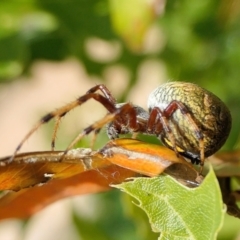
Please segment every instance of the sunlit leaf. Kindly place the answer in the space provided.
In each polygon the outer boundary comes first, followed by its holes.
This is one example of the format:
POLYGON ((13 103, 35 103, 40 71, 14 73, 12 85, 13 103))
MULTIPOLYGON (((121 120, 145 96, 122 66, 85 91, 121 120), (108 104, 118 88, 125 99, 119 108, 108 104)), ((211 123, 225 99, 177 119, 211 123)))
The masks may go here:
POLYGON ((184 168, 188 167, 190 173, 197 174, 190 164, 186 162, 183 158, 177 157, 175 153, 167 148, 152 144, 148 144, 134 139, 118 139, 107 143, 100 151, 92 151, 91 149, 85 148, 74 149, 68 152, 64 159, 60 161, 61 156, 64 152, 58 151, 33 152, 20 154, 15 157, 14 161, 8 163, 9 157, 7 157, 0 159, 0 190, 11 190, 18 191, 18 190, 34 186, 38 184, 43 184, 54 179, 61 179, 70 177, 80 173, 94 169, 98 170, 114 164, 137 173, 143 174, 149 176, 155 176, 163 172, 166 168, 175 163, 179 163, 185 165, 184 168))
POLYGON ((94 170, 75 175, 71 177, 63 179, 54 179, 47 184, 30 188, 24 189, 17 192, 10 192, 4 196, 0 200, 0 219, 13 218, 25 218, 29 217, 35 213, 39 211, 48 205, 61 199, 73 196, 101 192, 110 190, 109 184, 114 183, 120 183, 127 178, 131 177, 136 176, 136 173, 116 166, 110 166, 106 168, 101 172, 96 170, 94 170))
POLYGON ((93 151, 87 148, 82 148, 71 150, 61 162, 59 160, 63 152, 59 151, 52 152, 52 151, 23 153, 16 156, 13 162, 8 163, 9 157, 0 159, 0 190, 9 190, 20 191, 16 193, 11 192, 7 194, 0 199, 0 219, 13 217, 18 218, 25 218, 40 210, 49 204, 60 199, 71 196, 105 191, 110 189, 109 185, 121 183, 130 177, 136 177, 142 174, 149 176, 155 176, 166 170, 177 178, 184 179, 184 177, 194 183, 197 173, 195 169, 181 157, 177 157, 175 153, 167 148, 152 144, 148 144, 134 139, 117 139, 106 144, 104 148, 98 151, 93 151))
POLYGON ((180 156, 176 156, 175 152, 165 147, 155 144, 151 144, 137 140, 133 139, 116 139, 116 140, 109 142, 100 152, 105 155, 108 160, 117 165, 124 167, 143 174, 149 176, 156 176, 163 172, 166 168, 175 163, 179 163, 183 164, 187 166, 191 169, 193 169, 192 165, 190 164, 180 156), (110 158, 108 159, 108 155, 110 158))
POLYGON ((43 152, 32 152, 28 153, 20 154, 16 156, 13 162, 7 163, 9 157, 4 158, 0 160, 0 190, 12 190, 16 191, 22 189, 36 185, 45 183, 53 179, 60 179, 70 177, 79 173, 84 172, 89 169, 85 163, 92 160, 93 164, 89 168, 97 169, 99 166, 104 167, 110 165, 111 163, 97 155, 89 149, 83 149, 77 149, 70 151, 63 161, 59 162, 59 160, 63 152, 53 152, 49 151, 43 152))
POLYGON ((213 171, 211 170, 201 185, 196 188, 188 188, 182 185, 167 175, 162 175, 155 178, 137 178, 130 182, 126 182, 116 186, 115 187, 120 189, 137 199, 139 203, 139 207, 143 209, 147 214, 153 231, 161 233, 159 239, 216 239, 217 234, 222 224, 225 210, 221 197, 220 189, 216 178, 213 171))

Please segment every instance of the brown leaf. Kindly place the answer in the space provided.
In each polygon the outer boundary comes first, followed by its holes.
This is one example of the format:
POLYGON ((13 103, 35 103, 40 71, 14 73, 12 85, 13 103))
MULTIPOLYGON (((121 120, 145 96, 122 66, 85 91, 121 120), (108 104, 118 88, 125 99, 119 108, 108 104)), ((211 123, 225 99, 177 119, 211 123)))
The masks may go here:
POLYGON ((237 151, 222 152, 212 155, 214 156, 209 157, 209 160, 212 165, 216 175, 219 177, 231 177, 235 176, 236 177, 240 177, 240 150, 235 150, 237 151))
POLYGON ((117 166, 112 166, 107 167, 101 172, 97 170, 93 170, 81 173, 65 179, 54 179, 47 184, 41 186, 37 186, 30 188, 21 190, 18 192, 10 192, 0 199, 0 219, 13 218, 26 218, 32 215, 42 209, 46 206, 58 200, 68 197, 85 194, 94 193, 110 190, 109 184, 115 184, 119 183, 123 181, 127 178, 137 176, 137 174, 133 172, 117 166))
POLYGON ((197 173, 193 166, 189 163, 181 156, 177 156, 175 152, 165 147, 159 145, 142 142, 138 140, 124 138, 126 139, 118 139, 111 141, 107 144, 99 151, 104 155, 105 159, 108 159, 112 163, 117 165, 131 170, 151 177, 156 176, 160 174, 164 171, 170 166, 174 164, 182 164, 193 172, 194 172, 196 177, 197 173))
POLYGON ((152 144, 145 143, 134 139, 117 139, 106 144, 104 148, 98 151, 94 151, 85 148, 70 150, 61 163, 59 160, 63 152, 38 152, 26 153, 17 155, 13 162, 7 163, 9 157, 0 159, 0 190, 11 190, 20 191, 16 193, 10 192, 0 199, 0 219, 15 217, 16 218, 26 218, 53 202, 63 198, 78 195, 106 191, 110 189, 109 185, 120 183, 131 177, 135 177, 141 174, 148 176, 155 176, 160 174, 167 169, 167 172, 187 185, 195 186, 199 184, 196 180, 197 172, 192 166, 181 157, 177 157, 175 153, 167 148, 152 144))
POLYGON ((90 169, 95 169, 100 167, 104 167, 112 164, 97 153, 88 149, 81 148, 77 149, 71 150, 63 160, 64 161, 58 162, 63 152, 51 152, 53 151, 25 153, 17 155, 13 162, 7 163, 9 157, 4 158, 0 160, 0 190, 13 190, 15 191, 47 182, 52 179, 65 178, 72 176, 90 169))

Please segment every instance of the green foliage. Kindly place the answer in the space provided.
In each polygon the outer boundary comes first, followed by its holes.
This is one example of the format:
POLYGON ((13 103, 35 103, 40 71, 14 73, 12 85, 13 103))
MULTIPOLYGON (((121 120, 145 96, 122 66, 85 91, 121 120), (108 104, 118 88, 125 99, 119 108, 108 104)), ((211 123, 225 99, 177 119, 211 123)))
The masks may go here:
MULTIPOLYGON (((152 5, 145 7, 143 0, 131 2, 128 7, 123 1, 117 5, 115 0, 93 0, 89 1, 83 0, 54 0, 50 1, 44 0, 30 0, 20 1, 0 1, 0 79, 6 82, 28 71, 29 67, 37 60, 42 59, 59 61, 71 57, 81 60, 90 74, 102 75, 105 68, 113 64, 120 64, 129 70, 131 74, 131 81, 128 89, 135 83, 138 69, 145 60, 154 58, 160 60, 167 67, 169 78, 199 83, 215 93, 232 106, 232 113, 239 118, 239 111, 235 108, 239 107, 238 89, 238 61, 240 53, 239 22, 239 12, 230 1, 228 6, 224 1, 220 2, 215 0, 207 1, 167 1, 166 9, 163 15, 156 20, 156 15, 150 13, 158 10, 157 6, 152 5), (148 54, 144 51, 136 53, 129 48, 129 41, 134 43, 137 31, 129 34, 129 28, 134 20, 145 29, 143 33, 155 23, 156 27, 163 31, 165 42, 161 48, 148 54), (108 41, 117 40, 122 46, 121 52, 117 57, 106 62, 98 61, 90 57, 86 49, 87 39, 95 37, 108 41), (126 15, 126 8, 131 10, 130 14, 126 15), (116 34, 127 37, 122 40, 116 34), (139 18, 133 19, 133 15, 139 18)), ((144 42, 140 38, 137 42, 144 42)), ((238 137, 235 135, 232 142, 238 137)), ((140 34, 139 38, 145 36, 140 34)), ((123 97, 127 95, 127 91, 123 97)))
MULTIPOLYGON (((83 0, 54 0, 50 1, 44 0, 27 0, 21 1, 0 1, 0 79, 6 81, 18 76, 27 71, 34 61, 41 59, 52 60, 62 60, 71 56, 81 60, 90 74, 102 75, 105 68, 113 64, 120 64, 126 67, 131 73, 130 87, 135 83, 138 69, 144 60, 153 58, 161 60, 167 68, 170 79, 197 82, 218 94, 223 100, 232 104, 234 114, 239 115, 238 111, 233 107, 239 105, 238 96, 238 61, 240 53, 239 33, 238 29, 239 23, 239 17, 238 10, 233 8, 231 4, 225 5, 224 1, 220 2, 215 0, 207 1, 167 1, 166 9, 163 15, 156 20, 157 15, 150 14, 158 9, 155 5, 146 6, 143 0, 131 2, 128 7, 124 1, 118 4, 113 0, 93 0, 89 1, 83 0), (116 58, 106 62, 98 61, 90 57, 86 49, 86 40, 95 37, 109 41, 118 41, 122 46, 121 52, 116 58), (135 42, 134 38, 140 32, 138 38, 143 37, 148 28, 154 24, 163 31, 165 42, 159 50, 148 54, 144 51, 135 52, 131 50, 129 42, 135 42), (133 21, 137 22, 135 29, 133 34, 130 27, 133 21), (143 26, 144 32, 138 31, 138 25, 143 26), (116 34, 123 36, 124 43, 116 34), (132 9, 129 15, 125 9, 132 9)), ((143 38, 136 41, 143 42, 143 38)), ((140 49, 139 45, 134 49, 140 49)))
POLYGON ((211 170, 200 187, 191 189, 182 185, 170 177, 171 176, 164 175, 154 178, 137 178, 131 181, 120 184, 114 187, 118 188, 134 197, 139 202, 138 206, 144 210, 147 214, 153 231, 161 233, 159 239, 212 239, 216 239, 217 235, 223 222, 224 212, 224 207, 222 201, 221 194, 216 177, 212 169, 211 170))
POLYGON ((124 213, 121 208, 116 208, 116 205, 120 206, 121 199, 121 195, 119 192, 113 191, 107 194, 102 194, 101 197, 99 196, 96 198, 101 198, 100 205, 96 207, 97 210, 95 218, 86 219, 86 216, 82 215, 81 213, 77 214, 73 211, 73 222, 81 237, 86 240, 88 239, 120 240, 124 239, 139 240, 145 240, 136 234, 137 226, 134 226, 132 221, 126 217, 124 213))

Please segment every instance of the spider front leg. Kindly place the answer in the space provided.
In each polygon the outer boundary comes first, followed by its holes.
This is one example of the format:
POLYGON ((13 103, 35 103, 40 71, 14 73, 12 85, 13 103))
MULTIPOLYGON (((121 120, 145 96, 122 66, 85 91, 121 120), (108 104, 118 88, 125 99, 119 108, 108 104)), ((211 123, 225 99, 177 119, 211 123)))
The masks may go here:
POLYGON ((116 102, 114 98, 112 96, 110 92, 105 86, 101 84, 102 85, 97 85, 89 90, 86 94, 82 96, 60 108, 43 116, 39 121, 28 133, 19 144, 11 157, 8 162, 12 162, 17 153, 21 148, 26 141, 32 134, 44 124, 49 122, 52 118, 57 118, 56 125, 54 129, 54 131, 52 141, 52 149, 54 149, 56 136, 58 127, 61 119, 64 116, 70 111, 78 106, 82 105, 84 103, 90 99, 94 99, 103 105, 108 111, 108 112, 112 113, 116 111, 116 107, 115 106, 116 102), (101 91, 103 95, 95 92, 99 90, 101 91))
MULTIPOLYGON (((199 152, 201 168, 200 172, 202 171, 202 167, 204 164, 205 157, 204 154, 204 141, 203 134, 200 128, 199 128, 192 115, 185 105, 179 101, 173 100, 166 108, 162 110, 157 106, 150 110, 150 115, 148 123, 148 131, 153 134, 155 133, 158 135, 166 135, 166 137, 162 139, 165 144, 176 152, 191 159, 193 163, 199 161, 193 157, 187 149, 180 145, 176 145, 176 142, 180 136, 175 136, 169 126, 169 122, 173 116, 173 115, 178 109, 185 118, 188 123, 189 127, 193 129, 194 133, 199 145, 199 152), (160 134, 162 130, 165 134, 160 134)), ((181 122, 177 123, 176 121, 176 128, 178 128, 177 124, 181 124, 181 122)))
MULTIPOLYGON (((105 85, 101 84, 100 85, 96 85, 96 86, 87 91, 85 95, 79 98, 82 98, 82 103, 83 103, 89 99, 85 100, 84 100, 86 95, 90 95, 98 91, 102 92, 103 96, 107 99, 109 104, 105 105, 107 104, 105 103, 99 99, 99 100, 95 98, 96 101, 98 101, 110 111, 108 112, 112 112, 115 111, 116 100, 114 98, 109 90, 105 85), (109 105, 110 103, 110 107, 109 105)), ((60 123, 62 117, 66 115, 66 113, 63 113, 65 114, 61 116, 57 116, 56 119, 51 143, 52 151, 54 151, 55 147, 55 140, 57 135, 57 131, 59 127, 60 123)), ((94 138, 93 141, 94 143, 94 138)), ((92 98, 94 98, 93 96, 92 98)), ((92 144, 93 146, 93 143, 92 144)))
MULTIPOLYGON (((139 125, 137 121, 137 113, 134 107, 134 106, 129 103, 126 103, 121 105, 121 107, 116 108, 115 112, 107 114, 105 117, 86 128, 73 140, 64 152, 61 157, 59 161, 62 161, 69 150, 73 148, 76 143, 80 141, 83 137, 91 133, 92 132, 97 132, 104 126, 112 122, 115 126, 124 127, 125 129, 129 129, 129 132, 134 132, 138 131, 139 125)), ((120 128, 119 131, 121 131, 120 128)))

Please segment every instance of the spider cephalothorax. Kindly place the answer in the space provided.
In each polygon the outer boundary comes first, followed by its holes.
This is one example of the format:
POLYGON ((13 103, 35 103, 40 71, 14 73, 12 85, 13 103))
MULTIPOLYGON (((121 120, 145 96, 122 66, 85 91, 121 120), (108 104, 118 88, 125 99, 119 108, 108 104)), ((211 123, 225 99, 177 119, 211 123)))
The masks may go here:
POLYGON ((56 134, 61 117, 65 116, 69 111, 82 104, 90 99, 94 99, 102 104, 108 110, 108 114, 100 120, 84 129, 72 142, 68 147, 64 154, 71 148, 84 136, 92 132, 97 132, 106 124, 108 137, 112 139, 119 137, 119 134, 132 133, 140 133, 152 135, 156 135, 168 147, 172 149, 177 153, 189 158, 194 163, 200 163, 203 165, 205 157, 209 156, 218 150, 225 142, 229 134, 231 127, 231 116, 229 110, 220 99, 210 92, 194 84, 185 82, 169 82, 160 86, 151 93, 148 100, 148 112, 138 106, 128 103, 117 103, 107 88, 102 84, 94 86, 87 93, 76 100, 42 117, 36 125, 25 137, 17 147, 10 161, 12 160, 23 144, 41 125, 56 117, 56 123, 52 140, 52 148, 54 150, 56 134))

